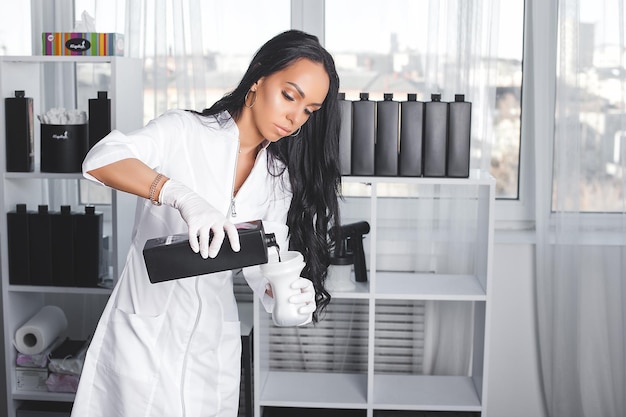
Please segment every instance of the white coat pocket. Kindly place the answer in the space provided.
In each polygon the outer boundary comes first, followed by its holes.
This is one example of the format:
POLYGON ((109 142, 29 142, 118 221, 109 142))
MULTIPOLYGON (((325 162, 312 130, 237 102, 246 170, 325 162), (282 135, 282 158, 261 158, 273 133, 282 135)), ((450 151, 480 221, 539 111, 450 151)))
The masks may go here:
POLYGON ((163 328, 164 316, 147 316, 127 313, 118 309, 113 309, 97 362, 97 370, 93 388, 106 387, 106 394, 110 399, 119 398, 119 404, 132 407, 136 413, 126 409, 124 415, 144 415, 145 410, 150 409, 156 385, 158 372, 162 358, 162 350, 156 343, 163 328))

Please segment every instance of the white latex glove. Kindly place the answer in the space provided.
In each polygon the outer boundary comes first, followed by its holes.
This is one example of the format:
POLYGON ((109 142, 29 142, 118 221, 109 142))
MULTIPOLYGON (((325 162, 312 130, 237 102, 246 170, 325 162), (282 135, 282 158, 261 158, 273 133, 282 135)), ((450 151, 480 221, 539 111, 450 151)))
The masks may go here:
POLYGON ((315 292, 313 284, 311 280, 301 277, 292 283, 290 287, 293 289, 300 289, 301 293, 290 296, 288 300, 290 303, 300 305, 300 304, 305 304, 298 308, 298 313, 302 315, 309 315, 309 318, 299 325, 304 325, 310 323, 312 320, 312 314, 317 308, 315 300, 315 292))
POLYGON ((227 233, 232 249, 237 253, 240 249, 239 238, 236 227, 221 213, 195 192, 175 180, 169 179, 163 186, 159 195, 159 202, 178 209, 188 227, 189 243, 193 251, 201 254, 202 258, 216 257, 227 233))

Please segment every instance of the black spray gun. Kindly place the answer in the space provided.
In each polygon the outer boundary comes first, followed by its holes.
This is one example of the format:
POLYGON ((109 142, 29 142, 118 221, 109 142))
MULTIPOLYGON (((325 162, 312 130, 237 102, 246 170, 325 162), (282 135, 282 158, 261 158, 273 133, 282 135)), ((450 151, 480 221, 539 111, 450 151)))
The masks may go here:
POLYGON ((367 274, 363 242, 364 235, 370 233, 370 226, 368 222, 364 221, 332 227, 329 231, 329 236, 335 243, 333 256, 331 260, 331 264, 340 265, 345 264, 346 261, 354 264, 355 281, 360 282, 367 282, 367 274))

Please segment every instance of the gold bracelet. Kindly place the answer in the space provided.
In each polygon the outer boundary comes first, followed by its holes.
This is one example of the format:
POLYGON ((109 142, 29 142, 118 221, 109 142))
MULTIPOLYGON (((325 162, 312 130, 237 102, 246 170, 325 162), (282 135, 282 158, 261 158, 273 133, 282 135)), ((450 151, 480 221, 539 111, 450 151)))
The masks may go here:
POLYGON ((160 206, 161 204, 156 198, 155 200, 155 195, 157 187, 163 177, 163 174, 159 173, 158 173, 151 185, 150 187, 149 194, 149 199, 152 203, 153 205, 160 206))

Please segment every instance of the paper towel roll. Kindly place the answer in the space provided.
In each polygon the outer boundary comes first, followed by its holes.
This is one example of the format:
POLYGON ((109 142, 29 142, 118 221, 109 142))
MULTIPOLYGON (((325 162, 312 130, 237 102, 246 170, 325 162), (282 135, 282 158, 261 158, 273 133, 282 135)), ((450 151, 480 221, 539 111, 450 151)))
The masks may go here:
POLYGON ((23 325, 17 329, 15 336, 15 347, 21 353, 28 355, 36 355, 46 350, 67 328, 67 319, 62 309, 56 306, 50 305, 45 305, 38 313, 33 316, 23 325))

